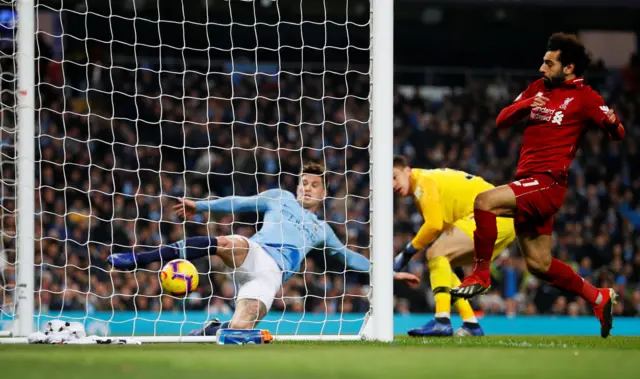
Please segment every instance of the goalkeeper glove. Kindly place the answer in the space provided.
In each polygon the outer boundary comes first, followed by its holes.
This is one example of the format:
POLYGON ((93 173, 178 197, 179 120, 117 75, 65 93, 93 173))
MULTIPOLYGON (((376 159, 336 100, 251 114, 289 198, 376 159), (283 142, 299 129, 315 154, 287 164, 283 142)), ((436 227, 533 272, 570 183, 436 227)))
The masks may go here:
POLYGON ((394 261, 394 271, 397 272, 401 271, 409 262, 412 258, 418 251, 413 245, 411 241, 405 245, 405 246, 395 258, 394 261))

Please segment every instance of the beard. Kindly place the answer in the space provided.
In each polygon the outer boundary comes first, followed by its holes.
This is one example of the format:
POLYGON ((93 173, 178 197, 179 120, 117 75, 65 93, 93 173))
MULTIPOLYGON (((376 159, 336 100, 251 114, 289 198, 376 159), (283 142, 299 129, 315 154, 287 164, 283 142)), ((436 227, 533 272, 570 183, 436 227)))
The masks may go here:
POLYGON ((556 88, 560 86, 565 80, 565 76, 561 73, 553 77, 543 76, 544 82, 545 87, 548 89, 556 88))

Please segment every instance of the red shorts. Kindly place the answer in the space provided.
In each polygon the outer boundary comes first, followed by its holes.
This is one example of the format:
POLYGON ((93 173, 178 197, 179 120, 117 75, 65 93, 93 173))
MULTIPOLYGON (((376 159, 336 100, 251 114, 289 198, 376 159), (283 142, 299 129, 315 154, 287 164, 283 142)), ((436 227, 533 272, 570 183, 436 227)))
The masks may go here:
POLYGON ((508 184, 515 194, 516 198, 517 209, 514 224, 517 234, 533 232, 539 235, 551 235, 553 231, 553 217, 557 211, 561 208, 565 198, 567 187, 559 182, 550 174, 534 174, 532 176, 518 180, 508 184))

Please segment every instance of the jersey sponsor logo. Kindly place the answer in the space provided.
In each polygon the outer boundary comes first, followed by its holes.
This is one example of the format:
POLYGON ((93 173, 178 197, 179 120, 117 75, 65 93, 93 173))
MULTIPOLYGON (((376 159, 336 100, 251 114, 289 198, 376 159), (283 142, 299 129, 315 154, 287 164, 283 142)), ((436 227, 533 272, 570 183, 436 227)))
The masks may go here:
POLYGON ((552 123, 554 123, 558 125, 561 125, 564 117, 564 115, 562 111, 559 111, 555 113, 553 117, 552 123))
POLYGON ((535 107, 537 108, 533 108, 530 114, 530 119, 533 120, 543 121, 546 122, 551 121, 553 114, 556 110, 545 108, 547 107, 535 107))
POLYGON ((566 98, 564 101, 564 102, 559 108, 563 110, 567 110, 567 108, 570 102, 574 100, 574 98, 572 97, 570 98, 566 98))

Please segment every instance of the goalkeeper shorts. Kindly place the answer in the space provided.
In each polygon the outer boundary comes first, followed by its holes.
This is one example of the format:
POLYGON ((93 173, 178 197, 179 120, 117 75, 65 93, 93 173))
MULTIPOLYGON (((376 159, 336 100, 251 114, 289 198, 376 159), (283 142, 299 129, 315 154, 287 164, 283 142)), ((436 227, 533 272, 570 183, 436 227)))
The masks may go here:
MULTIPOLYGON (((497 258, 503 250, 507 248, 516 238, 516 232, 514 226, 514 220, 511 218, 498 217, 496 220, 498 233, 494 249, 492 256, 492 260, 497 258)), ((458 228, 468 236, 473 242, 474 238, 474 233, 476 226, 473 212, 465 217, 456 221, 453 225, 458 228)))
POLYGON ((247 255, 242 265, 233 271, 233 276, 236 287, 236 301, 240 299, 256 299, 261 301, 269 312, 276 295, 282 286, 282 272, 272 257, 259 244, 252 240, 242 237, 248 242, 249 250, 247 255))

